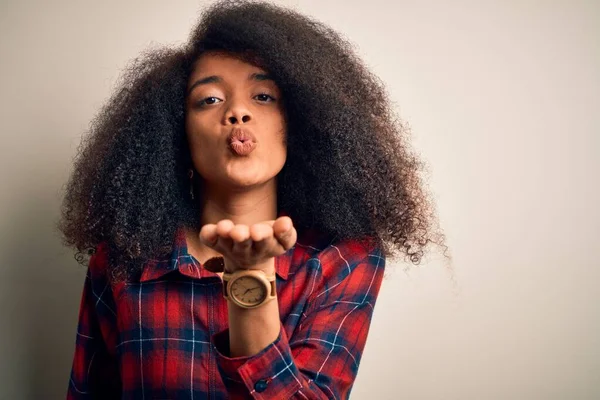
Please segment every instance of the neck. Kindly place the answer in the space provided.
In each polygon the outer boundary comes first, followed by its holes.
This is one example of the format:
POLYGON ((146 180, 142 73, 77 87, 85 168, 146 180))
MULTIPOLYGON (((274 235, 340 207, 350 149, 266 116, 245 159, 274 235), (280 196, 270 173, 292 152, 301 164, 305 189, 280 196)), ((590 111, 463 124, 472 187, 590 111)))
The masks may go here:
POLYGON ((224 219, 229 219, 235 224, 244 224, 249 226, 256 223, 268 220, 273 220, 277 218, 277 204, 276 183, 274 178, 265 184, 241 191, 230 191, 217 187, 209 185, 205 185, 203 192, 204 200, 201 210, 201 225, 210 224, 215 224, 224 219))

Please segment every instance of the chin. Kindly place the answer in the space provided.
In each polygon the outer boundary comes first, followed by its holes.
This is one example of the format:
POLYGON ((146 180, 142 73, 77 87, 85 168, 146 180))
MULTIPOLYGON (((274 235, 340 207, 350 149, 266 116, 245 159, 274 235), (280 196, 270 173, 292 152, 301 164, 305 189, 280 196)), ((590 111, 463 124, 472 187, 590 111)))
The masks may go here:
POLYGON ((266 180, 264 176, 251 168, 237 169, 231 170, 226 169, 220 174, 213 176, 212 181, 221 183, 221 185, 229 187, 247 187, 261 184, 266 180))
POLYGON ((267 183, 271 179, 255 179, 248 177, 230 177, 229 181, 229 185, 236 188, 246 188, 246 189, 263 185, 267 183))

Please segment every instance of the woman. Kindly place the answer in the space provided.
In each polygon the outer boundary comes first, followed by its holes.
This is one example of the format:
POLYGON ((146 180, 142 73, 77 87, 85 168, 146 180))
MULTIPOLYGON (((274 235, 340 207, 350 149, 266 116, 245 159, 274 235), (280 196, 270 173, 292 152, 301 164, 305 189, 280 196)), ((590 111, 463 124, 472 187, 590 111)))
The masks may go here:
POLYGON ((444 236, 431 229, 433 210, 419 183, 419 161, 407 151, 403 128, 395 121, 383 89, 356 57, 347 43, 328 27, 295 12, 269 4, 223 2, 208 8, 183 49, 152 50, 129 67, 115 94, 95 120, 78 158, 66 192, 61 223, 66 243, 82 252, 90 248, 88 270, 83 291, 68 398, 240 398, 285 399, 348 398, 356 376, 387 259, 397 249, 418 264, 428 242, 441 244, 444 236))

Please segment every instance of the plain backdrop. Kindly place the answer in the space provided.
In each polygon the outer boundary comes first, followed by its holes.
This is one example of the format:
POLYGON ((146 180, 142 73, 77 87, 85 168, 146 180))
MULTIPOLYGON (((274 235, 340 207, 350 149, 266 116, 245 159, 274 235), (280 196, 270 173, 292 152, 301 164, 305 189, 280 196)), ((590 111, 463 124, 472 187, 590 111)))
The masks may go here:
MULTIPOLYGON (((385 83, 398 114, 411 126, 413 147, 431 168, 426 180, 455 261, 453 277, 435 256, 418 267, 390 261, 351 399, 493 400, 498 399, 600 399, 600 265, 597 252, 600 236, 599 152, 600 148, 600 5, 593 1, 340 1, 278 1, 320 19, 348 37, 367 64, 385 83)), ((0 7, 0 262, 0 399, 59 399, 65 397, 74 348, 78 309, 85 271, 74 259, 72 251, 63 247, 55 226, 62 194, 81 136, 89 127, 89 122, 108 97, 125 64, 149 46, 183 44, 205 1, 29 1, 3 0, 0 7)))

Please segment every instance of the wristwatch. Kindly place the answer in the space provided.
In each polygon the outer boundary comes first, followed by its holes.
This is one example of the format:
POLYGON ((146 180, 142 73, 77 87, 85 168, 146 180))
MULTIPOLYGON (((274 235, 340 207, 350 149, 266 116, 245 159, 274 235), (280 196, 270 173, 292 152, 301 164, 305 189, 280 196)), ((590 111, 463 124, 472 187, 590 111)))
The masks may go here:
POLYGON ((261 270, 238 270, 232 273, 223 272, 223 296, 240 307, 249 309, 259 307, 276 298, 276 278, 275 273, 268 277, 265 272, 261 270))

